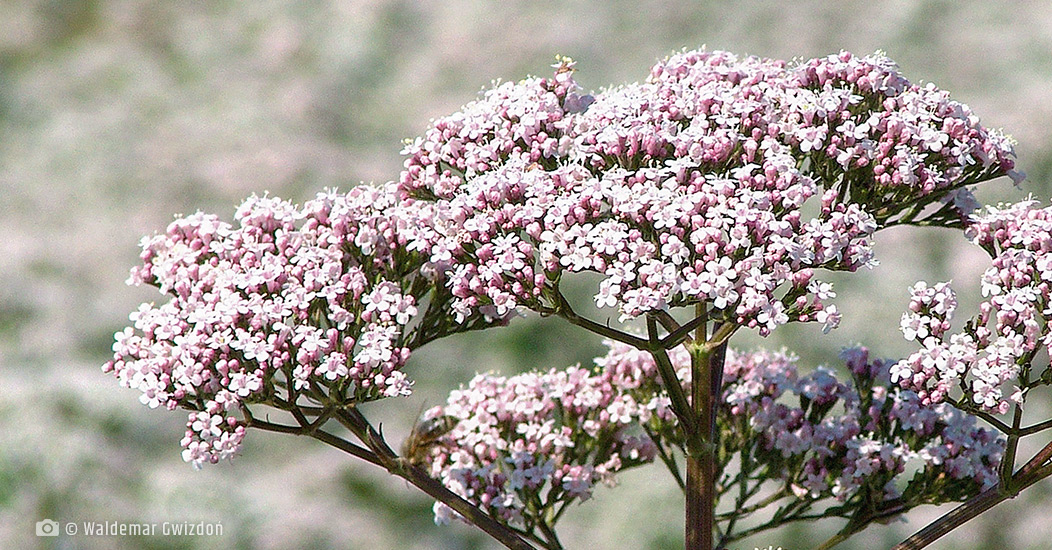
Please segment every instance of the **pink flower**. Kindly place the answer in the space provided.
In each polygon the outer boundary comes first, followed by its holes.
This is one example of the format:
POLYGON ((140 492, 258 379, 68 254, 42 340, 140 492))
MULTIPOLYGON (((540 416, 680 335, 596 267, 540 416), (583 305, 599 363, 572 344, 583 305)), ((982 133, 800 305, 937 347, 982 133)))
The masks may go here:
MULTIPOLYGON (((104 368, 124 385, 141 391, 141 401, 149 407, 185 408, 208 416, 191 420, 191 434, 184 441, 184 457, 196 466, 235 455, 243 437, 238 431, 240 408, 262 400, 265 392, 280 389, 292 403, 291 394, 311 387, 338 388, 347 400, 360 402, 409 394, 413 383, 399 370, 409 357, 410 347, 442 335, 486 324, 481 314, 466 312, 463 325, 427 326, 426 339, 406 331, 420 313, 415 304, 434 289, 427 267, 431 255, 419 253, 420 232, 434 224, 423 219, 436 213, 429 207, 398 199, 393 184, 383 188, 358 187, 343 196, 327 190, 301 206, 270 197, 251 196, 237 209, 235 227, 199 213, 173 222, 164 234, 143 240, 143 265, 133 270, 132 283, 154 285, 170 298, 160 305, 145 304, 129 317, 134 325, 116 334, 112 359, 104 368), (418 252, 408 251, 411 239, 418 252)), ((513 239, 505 239, 503 254, 514 256, 520 252, 513 239)), ((511 258, 512 268, 527 267, 511 258)))
POLYGON ((1039 209, 1032 200, 1007 207, 988 208, 986 214, 975 218, 967 231, 973 242, 987 249, 993 257, 992 265, 982 276, 982 294, 988 298, 980 304, 980 311, 960 332, 945 336, 957 306, 956 297, 946 282, 930 288, 922 282, 914 286, 908 312, 903 315, 903 334, 922 341, 923 348, 893 368, 893 380, 903 386, 927 393, 933 402, 942 401, 948 388, 964 385, 967 399, 988 413, 1003 414, 1015 403, 1020 405, 1024 395, 1006 384, 1010 382, 1029 384, 1029 380, 1020 381, 1021 365, 1032 363, 1038 352, 1048 348, 1049 331, 1047 319, 1052 279, 1044 268, 1052 264, 1048 258, 1052 252, 1052 208, 1039 209))

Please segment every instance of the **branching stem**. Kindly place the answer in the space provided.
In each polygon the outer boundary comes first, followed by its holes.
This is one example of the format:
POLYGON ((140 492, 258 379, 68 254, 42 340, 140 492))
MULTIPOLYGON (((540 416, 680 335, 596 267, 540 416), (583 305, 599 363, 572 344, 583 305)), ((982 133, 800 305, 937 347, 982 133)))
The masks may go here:
POLYGON ((1048 464, 1052 456, 1052 443, 1049 443, 1011 477, 1010 484, 1006 487, 999 484, 986 490, 972 498, 928 525, 896 546, 891 550, 920 550, 946 534, 1002 502, 1015 497, 1023 490, 1052 474, 1052 464, 1048 464))
MULTIPOLYGON (((298 406, 291 406, 287 409, 300 425, 294 426, 273 423, 255 418, 248 407, 242 407, 246 426, 279 433, 309 436, 356 457, 383 468, 393 475, 401 477, 433 498, 449 507, 471 523, 511 550, 536 550, 511 528, 499 522, 474 505, 448 489, 440 482, 396 454, 379 433, 356 407, 338 407, 331 403, 321 409, 311 408, 310 415, 318 417, 310 422, 298 406), (330 418, 334 418, 364 444, 364 448, 321 429, 322 425, 330 418)), ((547 548, 560 549, 557 539, 549 538, 547 548)), ((554 532, 545 534, 554 537, 554 532)))
POLYGON ((554 296, 558 303, 556 304, 555 313, 570 322, 594 333, 629 345, 638 349, 647 349, 648 345, 648 341, 580 316, 576 313, 558 290, 556 290, 554 296))

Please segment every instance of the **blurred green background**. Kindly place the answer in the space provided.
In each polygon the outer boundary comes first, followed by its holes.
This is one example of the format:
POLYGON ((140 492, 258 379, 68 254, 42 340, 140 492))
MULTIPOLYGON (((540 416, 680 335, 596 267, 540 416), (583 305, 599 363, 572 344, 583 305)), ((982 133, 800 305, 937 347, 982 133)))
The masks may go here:
MULTIPOLYGON (((231 218, 239 200, 256 191, 304 201, 324 187, 397 179, 402 139, 422 133, 430 119, 452 112, 494 81, 547 73, 556 53, 578 60, 578 80, 587 90, 643 79, 654 62, 675 50, 702 46, 783 59, 817 57, 845 49, 862 54, 884 49, 913 81, 932 81, 972 107, 988 126, 1003 127, 1018 139, 1019 166, 1031 176, 1021 191, 1005 180, 989 183, 978 195, 986 203, 1033 195, 1047 201, 1052 172, 1052 7, 1048 2, 922 1, 624 1, 593 2, 428 0, 199 2, 132 0, 0 0, 0 548, 494 548, 467 526, 433 527, 429 500, 394 478, 312 441, 252 432, 239 459, 195 472, 178 456, 185 415, 148 409, 98 369, 109 355, 110 339, 140 302, 161 299, 150 290, 123 285, 142 236, 162 229, 176 215, 202 210, 231 218), (223 537, 34 537, 34 524, 45 517, 61 521, 222 522, 223 537)), ((837 282, 845 325, 826 337, 810 326, 781 330, 762 345, 791 347, 809 364, 832 361, 840 347, 859 342, 895 358, 911 351, 895 329, 913 281, 954 279, 965 303, 973 303, 985 257, 949 231, 895 231, 880 235, 877 271, 837 282)), ((408 370, 417 383, 414 397, 371 407, 390 439, 400 441, 414 417, 478 371, 512 372, 587 362, 602 350, 598 340, 560 321, 528 318, 507 329, 439 341, 417 354, 408 370)), ((681 537, 682 497, 656 466, 626 474, 617 489, 600 488, 592 502, 574 507, 561 531, 568 548, 678 548, 681 537)), ((1046 548, 1052 535, 1048 481, 957 532, 935 548, 1046 548)), ((834 521, 763 534, 734 547, 804 550, 841 527, 834 521)), ((845 549, 886 548, 946 510, 913 511, 908 522, 875 527, 841 546, 845 549)), ((762 342, 746 336, 735 344, 749 348, 762 342)))

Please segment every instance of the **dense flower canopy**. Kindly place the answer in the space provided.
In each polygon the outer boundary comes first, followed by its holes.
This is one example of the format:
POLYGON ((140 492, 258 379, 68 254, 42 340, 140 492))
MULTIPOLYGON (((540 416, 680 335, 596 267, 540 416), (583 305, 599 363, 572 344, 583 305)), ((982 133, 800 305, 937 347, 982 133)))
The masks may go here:
POLYGON ((1016 178, 1010 141, 982 126, 970 110, 933 86, 912 84, 882 55, 859 58, 846 53, 794 64, 712 51, 679 53, 654 66, 647 81, 587 95, 576 89, 573 61, 561 58, 552 77, 500 84, 458 112, 434 122, 421 138, 407 142, 405 168, 396 184, 357 187, 345 195, 327 190, 301 206, 267 196, 250 198, 238 209, 234 225, 202 212, 175 220, 164 234, 143 239, 142 265, 132 271, 131 283, 155 285, 169 300, 161 305, 145 304, 130 317, 134 325, 117 334, 113 358, 105 367, 124 385, 141 391, 144 405, 189 409, 183 457, 196 466, 233 455, 239 447, 254 403, 290 411, 308 402, 318 410, 409 394, 412 382, 401 369, 412 350, 448 334, 502 324, 523 309, 566 315, 568 306, 558 287, 564 274, 598 273, 597 306, 617 308, 623 320, 684 305, 704 304, 712 321, 754 328, 764 335, 784 323, 818 321, 828 331, 840 322, 831 285, 816 278, 820 269, 850 271, 873 264, 872 234, 893 224, 964 225, 974 205, 967 187, 1004 174, 1016 178))
POLYGON ((122 385, 142 391, 140 400, 147 406, 190 409, 183 458, 196 465, 228 457, 237 451, 245 431, 237 417, 243 405, 277 400, 293 405, 301 394, 320 402, 328 396, 349 404, 410 394, 411 382, 401 370, 412 348, 445 333, 472 328, 472 319, 456 326, 447 322, 442 299, 433 300, 421 311, 420 300, 434 288, 420 273, 418 210, 411 203, 399 204, 390 189, 361 186, 344 195, 328 191, 301 206, 270 197, 251 197, 238 208, 235 226, 200 212, 174 221, 164 234, 143 239, 142 266, 133 269, 129 283, 155 285, 171 299, 162 305, 144 304, 130 317, 134 324, 116 335, 113 360, 104 367, 114 372, 122 385))
POLYGON ((653 67, 648 81, 607 90, 594 97, 577 93, 571 61, 558 62, 555 77, 500 85, 459 112, 435 122, 425 134, 406 146, 407 161, 399 183, 402 194, 435 203, 433 263, 447 267, 456 311, 462 316, 482 308, 498 318, 521 306, 544 313, 560 310, 556 291, 562 274, 589 271, 603 275, 594 300, 599 307, 618 307, 623 319, 675 306, 709 302, 723 320, 767 332, 788 321, 820 321, 828 330, 840 321, 828 285, 814 278, 815 268, 851 271, 873 263, 870 237, 878 228, 897 223, 936 223, 960 226, 974 207, 968 186, 1013 171, 1011 143, 999 133, 982 127, 969 109, 932 85, 911 85, 883 55, 860 58, 845 53, 794 65, 752 57, 741 59, 724 52, 694 51, 675 55, 653 67))

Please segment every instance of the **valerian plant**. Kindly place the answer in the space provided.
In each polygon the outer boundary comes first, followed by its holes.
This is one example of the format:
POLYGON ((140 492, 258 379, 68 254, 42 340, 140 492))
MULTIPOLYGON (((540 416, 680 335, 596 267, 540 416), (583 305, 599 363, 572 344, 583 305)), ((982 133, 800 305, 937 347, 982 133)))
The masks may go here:
POLYGON ((105 367, 150 406, 189 410, 182 457, 196 467, 236 455, 249 428, 310 436, 401 477, 436 499, 435 520, 473 523, 509 548, 563 548, 555 526, 570 505, 588 500, 599 483, 614 484, 619 471, 661 463, 685 496, 685 548, 708 550, 793 521, 840 518, 844 527, 820 549, 923 504, 963 501, 963 505, 899 546, 916 549, 1050 474, 1051 445, 1016 471, 1018 440, 1052 426, 1052 421, 1022 425, 1023 405, 1032 389, 1052 383, 1048 362, 1052 216, 1029 201, 976 215, 972 186, 1006 175, 1018 184, 1011 141, 933 85, 913 85, 881 54, 861 58, 845 53, 793 64, 714 51, 679 52, 656 65, 646 81, 586 95, 576 86, 572 60, 558 58, 553 76, 498 85, 404 146, 405 168, 396 183, 322 193, 302 206, 254 195, 239 208, 233 225, 201 213, 176 220, 164 234, 143 239, 142 265, 133 270, 130 283, 155 285, 169 300, 132 313, 133 326, 117 334, 113 358, 105 367), (956 300, 948 285, 917 283, 900 329, 923 349, 901 361, 873 359, 864 347, 842 351, 844 382, 831 367, 815 366, 803 373, 791 352, 736 351, 727 344, 743 328, 765 336, 787 323, 819 323, 827 333, 841 322, 834 289, 820 274, 875 267, 872 245, 879 231, 903 224, 961 229, 995 259, 982 280, 986 302, 961 331, 950 334, 956 300), (459 332, 502 326, 527 311, 558 318, 605 338, 610 351, 589 367, 553 368, 512 376, 482 373, 424 414, 397 452, 360 408, 369 401, 410 395, 406 359, 425 343, 459 332), (564 282, 595 283, 594 305, 617 312, 618 324, 587 318, 562 292, 564 282))

